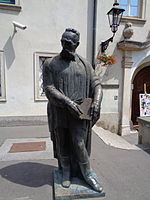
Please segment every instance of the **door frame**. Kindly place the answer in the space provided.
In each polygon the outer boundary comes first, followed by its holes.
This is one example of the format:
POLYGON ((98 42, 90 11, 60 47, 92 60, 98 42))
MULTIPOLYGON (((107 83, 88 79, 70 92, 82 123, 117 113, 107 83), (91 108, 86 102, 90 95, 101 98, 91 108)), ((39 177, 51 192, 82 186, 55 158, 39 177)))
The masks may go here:
MULTIPOLYGON (((133 87, 133 82, 137 74, 143 69, 150 66, 150 61, 146 62, 138 66, 134 71, 132 75, 131 82, 131 89, 132 87, 131 94, 131 104, 130 102, 131 110, 130 119, 132 123, 132 117, 131 119, 132 115, 132 110, 133 96, 133 89, 134 85, 133 87)), ((138 128, 138 125, 137 126, 138 128)))

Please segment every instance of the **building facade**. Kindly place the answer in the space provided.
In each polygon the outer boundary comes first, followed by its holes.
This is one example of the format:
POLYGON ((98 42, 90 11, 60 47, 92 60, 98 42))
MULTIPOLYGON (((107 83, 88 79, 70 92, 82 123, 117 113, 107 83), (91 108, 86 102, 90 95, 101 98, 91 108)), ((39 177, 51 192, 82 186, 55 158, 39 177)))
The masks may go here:
POLYGON ((111 42, 105 53, 116 56, 119 62, 109 67, 97 64, 96 57, 101 54, 100 47, 101 42, 112 36, 112 32, 110 30, 106 13, 111 9, 113 3, 112 0, 105 1, 103 0, 82 0, 84 1, 76 0, 72 1, 66 0, 42 0, 32 0, 28 1, 24 0, 0 0, 0 26, 1 30, 0 45, 0 125, 16 124, 20 125, 27 121, 41 121, 46 119, 47 102, 42 87, 42 68, 44 60, 48 57, 52 57, 61 51, 60 39, 65 28, 71 27, 77 29, 81 35, 80 45, 77 50, 79 54, 86 58, 93 64, 95 63, 96 71, 101 80, 104 93, 102 104, 101 117, 98 125, 118 134, 129 134, 133 124, 136 124, 136 118, 139 114, 138 93, 144 93, 144 84, 146 84, 148 94, 150 87, 150 82, 148 77, 150 52, 149 47, 149 30, 150 18, 147 11, 150 7, 150 2, 143 0, 120 0, 120 6, 126 10, 119 28, 114 38, 113 44, 111 42), (125 26, 128 22, 132 23, 131 30, 133 33, 132 37, 128 39, 123 36, 125 26), (23 25, 22 28, 14 27, 14 21, 23 25), (139 86, 141 89, 139 92, 139 86))

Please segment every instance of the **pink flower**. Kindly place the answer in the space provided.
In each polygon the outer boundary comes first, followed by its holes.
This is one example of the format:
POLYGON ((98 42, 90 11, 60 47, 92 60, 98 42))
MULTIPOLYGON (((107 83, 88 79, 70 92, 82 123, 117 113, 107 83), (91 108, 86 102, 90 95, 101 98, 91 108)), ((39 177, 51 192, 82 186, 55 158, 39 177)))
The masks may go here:
POLYGON ((97 61, 98 59, 99 63, 102 63, 102 65, 110 65, 114 64, 118 62, 118 59, 112 55, 111 56, 105 55, 107 54, 102 54, 102 55, 97 57, 97 61))

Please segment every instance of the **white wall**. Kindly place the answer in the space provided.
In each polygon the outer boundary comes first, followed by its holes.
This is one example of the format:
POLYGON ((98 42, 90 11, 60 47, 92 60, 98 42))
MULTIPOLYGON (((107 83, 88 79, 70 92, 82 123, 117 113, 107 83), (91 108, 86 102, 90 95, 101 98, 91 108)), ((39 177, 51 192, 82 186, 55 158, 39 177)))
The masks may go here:
MULTIPOLYGON (((22 0, 21 3, 22 8, 21 12, 0 9, 0 28, 1 32, 0 43, 0 50, 4 50, 5 57, 6 91, 6 102, 4 103, 0 102, 0 117, 7 116, 19 116, 46 115, 46 102, 34 102, 34 64, 33 56, 34 52, 54 52, 59 53, 61 49, 60 40, 62 34, 66 27, 71 27, 77 29, 81 35, 81 43, 77 51, 81 55, 91 60, 92 32, 93 1, 89 0, 76 0, 72 1, 68 0, 22 0), (13 28, 12 21, 17 21, 28 26, 26 30, 18 30, 17 33, 13 34, 14 29, 13 28)), ((122 95, 122 87, 123 71, 121 66, 122 58, 122 52, 117 49, 117 43, 123 39, 122 34, 125 23, 122 22, 114 38, 114 41, 109 46, 106 52, 111 55, 112 53, 119 59, 118 63, 107 68, 99 66, 99 74, 103 85, 115 85, 115 88, 104 88, 104 97, 102 103, 102 115, 101 119, 108 120, 108 125, 114 118, 115 130, 117 131, 121 111, 122 95), (114 96, 118 96, 118 100, 114 100, 114 96)), ((106 40, 112 36, 112 33, 109 27, 108 19, 106 13, 112 8, 113 0, 97 0, 98 3, 97 8, 97 19, 96 42, 96 54, 98 53, 101 41, 106 40)), ((132 40, 145 41, 149 33, 150 21, 149 9, 150 7, 150 1, 146 1, 146 23, 133 23, 134 34, 132 40)), ((138 66, 145 54, 149 55, 148 51, 147 51, 133 53, 133 61, 134 61, 132 73, 138 66)))
MULTIPOLYGON (((118 60, 119 60, 117 64, 115 64, 110 67, 105 67, 97 66, 100 68, 99 71, 100 76, 102 81, 102 84, 108 85, 112 85, 116 84, 120 87, 117 89, 104 89, 104 97, 102 103, 102 115, 101 120, 103 121, 104 127, 108 128, 107 127, 112 120, 111 113, 114 117, 115 114, 117 119, 114 123, 116 130, 121 120, 122 104, 122 96, 124 91, 122 91, 123 76, 122 59, 122 55, 123 57, 122 51, 117 49, 117 43, 123 39, 122 33, 126 22, 122 22, 120 25, 118 30, 115 35, 113 43, 110 42, 109 45, 108 49, 106 51, 107 54, 116 56, 118 60), (118 101, 114 101, 114 95, 118 96, 118 101), (106 123, 106 119, 107 117, 107 121, 106 123), (103 117, 104 114, 104 119, 103 117)), ((102 41, 104 41, 108 39, 113 35, 109 26, 108 17, 107 18, 107 13, 112 7, 113 1, 111 0, 98 0, 97 17, 97 38, 96 45, 97 49, 96 50, 98 54, 100 46, 100 45, 102 41)), ((137 41, 142 41, 140 42, 146 41, 149 32, 150 22, 149 10, 150 6, 150 1, 145 1, 146 3, 146 9, 144 14, 146 19, 146 23, 142 23, 139 21, 135 21, 133 24, 134 36, 133 34, 132 40, 137 41)), ((148 50, 144 51, 136 52, 133 53, 133 67, 136 68, 138 67, 138 63, 142 61, 148 52, 148 50)), ((133 77, 129 77, 129 82, 132 78, 133 77)), ((131 108, 131 104, 127 106, 131 108)), ((130 115, 129 118, 131 117, 130 115)))
POLYGON ((34 75, 33 56, 34 52, 54 52, 59 53, 61 49, 60 43, 60 39, 62 34, 66 28, 71 27, 76 29, 80 32, 81 36, 81 43, 78 49, 78 53, 85 57, 86 57, 87 29, 87 16, 88 2, 87 0, 83 0, 81 5, 81 0, 76 0, 72 1, 68 0, 41 0, 31 0, 29 1, 25 0, 21 1, 22 12, 3 10, 0 9, 0 28, 1 32, 0 43, 0 50, 4 50, 5 59, 6 89, 6 102, 4 103, 0 102, 0 116, 19 116, 42 115, 46 115, 46 102, 34 102, 34 75), (13 33, 14 29, 13 28, 12 21, 16 21, 21 23, 27 25, 27 30, 20 30, 18 29, 17 33, 13 33))

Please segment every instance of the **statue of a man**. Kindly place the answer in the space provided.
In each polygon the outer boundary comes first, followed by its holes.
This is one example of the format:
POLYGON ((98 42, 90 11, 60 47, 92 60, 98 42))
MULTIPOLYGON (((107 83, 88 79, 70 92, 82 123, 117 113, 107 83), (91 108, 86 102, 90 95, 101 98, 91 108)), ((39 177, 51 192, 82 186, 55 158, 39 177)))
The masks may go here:
POLYGON ((71 183, 71 177, 76 176, 80 176, 96 191, 101 192, 102 188, 100 185, 95 173, 91 170, 89 159, 91 148, 91 128, 99 118, 100 114, 100 108, 102 97, 102 89, 99 80, 90 64, 83 58, 76 53, 76 48, 78 47, 80 35, 78 31, 70 28, 66 29, 61 38, 62 50, 60 54, 52 59, 47 59, 44 64, 43 73, 43 83, 45 92, 48 99, 48 113, 49 127, 54 149, 54 155, 58 160, 59 168, 62 172, 62 187, 69 187, 71 183), (89 98, 92 100, 90 107, 90 118, 84 118, 84 112, 81 105, 89 98))

